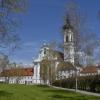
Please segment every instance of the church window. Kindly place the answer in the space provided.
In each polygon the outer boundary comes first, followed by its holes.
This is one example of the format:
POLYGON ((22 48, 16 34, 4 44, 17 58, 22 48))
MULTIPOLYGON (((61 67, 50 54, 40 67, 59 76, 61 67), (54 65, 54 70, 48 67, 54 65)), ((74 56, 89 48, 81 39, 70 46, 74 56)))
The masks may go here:
POLYGON ((68 40, 68 36, 66 36, 66 42, 68 42, 69 38, 68 40))
POLYGON ((71 43, 73 41, 73 37, 71 35, 71 43))
POLYGON ((44 49, 44 54, 46 54, 46 49, 44 49))

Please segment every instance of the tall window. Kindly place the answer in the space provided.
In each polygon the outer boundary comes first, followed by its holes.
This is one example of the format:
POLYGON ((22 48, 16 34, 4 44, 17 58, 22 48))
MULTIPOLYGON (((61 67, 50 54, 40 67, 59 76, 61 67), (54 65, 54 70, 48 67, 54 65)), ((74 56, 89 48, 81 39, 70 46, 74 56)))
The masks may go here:
POLYGON ((73 37, 71 35, 71 43, 73 41, 73 37))
POLYGON ((66 37, 66 41, 67 43, 69 39, 68 38, 68 34, 66 37))
POLYGON ((46 54, 46 47, 44 50, 44 54, 46 54))

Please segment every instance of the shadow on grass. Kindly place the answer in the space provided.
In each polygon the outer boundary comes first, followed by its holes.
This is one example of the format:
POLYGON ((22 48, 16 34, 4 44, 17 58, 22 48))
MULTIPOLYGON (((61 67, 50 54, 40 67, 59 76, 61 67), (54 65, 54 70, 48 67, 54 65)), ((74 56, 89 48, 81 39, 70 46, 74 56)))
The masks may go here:
POLYGON ((54 99, 65 100, 71 100, 75 98, 73 96, 69 96, 69 95, 73 95, 74 92, 72 92, 64 90, 55 90, 51 89, 53 90, 47 89, 49 90, 42 90, 45 92, 49 92, 53 94, 48 97, 50 97, 54 99), (63 95, 66 94, 68 95, 63 95))
POLYGON ((50 86, 44 85, 35 85, 38 87, 48 88, 50 86))
MULTIPOLYGON (((90 97, 83 95, 75 93, 75 92, 63 90, 51 90, 47 89, 49 90, 43 90, 43 91, 52 93, 52 95, 48 96, 54 99, 65 100, 72 100, 72 99, 74 100, 96 100, 91 98, 91 99, 90 98, 90 97)), ((97 98, 97 100, 98 100, 98 99, 97 98)))
POLYGON ((75 93, 75 92, 64 90, 55 90, 51 89, 53 90, 47 89, 49 90, 44 90, 42 91, 46 92, 59 93, 66 93, 70 94, 75 93))
POLYGON ((6 91, 0 90, 0 96, 10 96, 14 93, 10 93, 6 91))
POLYGON ((64 96, 59 94, 58 95, 54 95, 48 96, 54 99, 67 100, 96 100, 94 99, 90 99, 83 96, 66 96, 68 95, 64 96))
POLYGON ((58 99, 65 98, 66 98, 66 96, 60 95, 52 95, 49 97, 56 98, 60 98, 58 99))

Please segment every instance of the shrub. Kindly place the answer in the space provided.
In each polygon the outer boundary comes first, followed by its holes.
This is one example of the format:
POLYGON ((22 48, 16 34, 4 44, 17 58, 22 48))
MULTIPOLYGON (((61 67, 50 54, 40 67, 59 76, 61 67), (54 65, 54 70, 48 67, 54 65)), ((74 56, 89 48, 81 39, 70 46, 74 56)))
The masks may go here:
MULTIPOLYGON (((77 77, 78 81, 78 89, 83 90, 94 92, 99 92, 100 94, 100 75, 93 75, 89 76, 83 76, 77 77)), ((75 86, 75 77, 71 77, 73 78, 69 78, 60 80, 56 80, 53 84, 53 85, 65 88, 69 88, 72 89, 73 88, 74 90, 75 86)))

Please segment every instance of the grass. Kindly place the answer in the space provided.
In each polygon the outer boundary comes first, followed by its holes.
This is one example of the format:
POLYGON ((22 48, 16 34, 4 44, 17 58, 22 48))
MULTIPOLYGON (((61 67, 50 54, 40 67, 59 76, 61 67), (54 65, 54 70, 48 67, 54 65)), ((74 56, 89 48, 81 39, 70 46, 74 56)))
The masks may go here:
POLYGON ((100 100, 100 97, 90 96, 79 94, 80 93, 71 92, 63 90, 56 89, 45 86, 40 86, 42 85, 37 86, 33 85, 35 86, 29 85, 14 85, 0 84, 0 100, 100 100))

